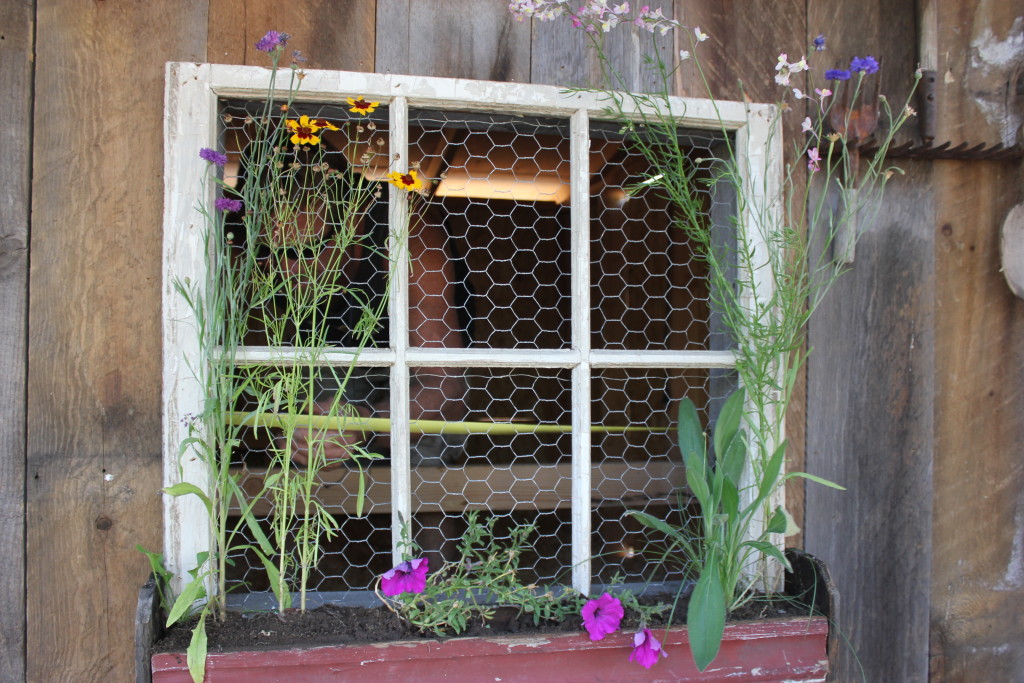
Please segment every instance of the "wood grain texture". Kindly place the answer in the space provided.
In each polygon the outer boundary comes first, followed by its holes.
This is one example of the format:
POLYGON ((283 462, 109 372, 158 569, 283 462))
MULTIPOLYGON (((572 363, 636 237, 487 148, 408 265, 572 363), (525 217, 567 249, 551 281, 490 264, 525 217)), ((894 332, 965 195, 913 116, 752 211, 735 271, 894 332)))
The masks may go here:
MULTIPOLYGON (((852 270, 841 279, 811 322, 807 399, 807 470, 848 487, 844 493, 809 484, 806 490, 805 548, 829 566, 843 603, 835 625, 850 643, 836 653, 835 681, 926 681, 928 676, 929 592, 931 533, 931 470, 933 420, 934 198, 928 164, 906 165, 907 174, 891 183, 874 225, 863 235, 852 270)), ((873 55, 882 62, 882 93, 897 103, 907 96, 916 64, 914 7, 873 0, 859 3, 809 3, 808 35, 828 35, 827 68, 847 65, 852 56, 873 55)))
MULTIPOLYGON (((931 600, 933 681, 1020 680, 1024 665, 1024 530, 1024 302, 1012 295, 999 269, 998 231, 1009 210, 1024 198, 1024 170, 1019 162, 940 162, 935 164, 936 368, 933 553, 931 600)), ((1001 2, 941 0, 940 5, 940 47, 937 140, 998 143, 1020 139, 1024 105, 1020 82, 1024 61, 1024 1, 1001 2)))
POLYGON ((945 196, 938 201, 935 244, 936 276, 936 416, 934 525, 931 606, 938 681, 1017 680, 1024 668, 1024 641, 1020 616, 1024 613, 1024 302, 1012 295, 999 271, 998 228, 1006 212, 1023 197, 1024 176, 1019 163, 949 162, 936 165, 936 191, 945 196))
POLYGON ((25 610, 24 525, 26 360, 28 248, 30 196, 31 138, 26 132, 31 130, 33 29, 33 2, 21 1, 0 4, 0 107, 5 113, 6 125, 0 128, 0 321, 0 419, 0 522, 0 547, 5 548, 0 566, 0 592, 5 598, 0 604, 0 681, 18 681, 25 677, 25 610))
POLYGON ((855 268, 838 283, 810 323, 810 344, 814 349, 808 364, 807 470, 847 487, 844 493, 816 485, 806 488, 805 548, 829 566, 843 603, 835 625, 850 643, 836 654, 836 681, 847 681, 862 680, 927 681, 928 613, 931 526, 932 344, 933 273, 931 244, 932 196, 928 167, 911 168, 898 185, 890 187, 876 226, 861 238, 855 268))
POLYGON ((133 546, 160 547, 160 249, 162 178, 163 65, 166 60, 201 60, 205 53, 206 4, 53 1, 38 4, 32 187, 33 213, 28 389, 27 582, 27 680, 125 681, 133 679, 133 622, 138 589, 148 573, 148 562, 133 546))
POLYGON ((428 3, 417 0, 379 0, 377 4, 376 47, 376 72, 388 73, 517 82, 530 82, 529 60, 530 36, 529 24, 517 22, 508 11, 506 3, 467 3, 456 0, 434 0, 428 3))
POLYGON ((298 50, 306 61, 300 63, 303 67, 313 69, 329 69, 370 72, 374 70, 374 27, 376 8, 376 0, 347 0, 343 3, 332 0, 311 0, 307 2, 275 2, 268 0, 209 0, 208 41, 209 61, 217 63, 269 66, 268 56, 256 50, 254 45, 270 29, 289 34, 290 38, 280 64, 284 66, 292 63, 292 50, 298 50))

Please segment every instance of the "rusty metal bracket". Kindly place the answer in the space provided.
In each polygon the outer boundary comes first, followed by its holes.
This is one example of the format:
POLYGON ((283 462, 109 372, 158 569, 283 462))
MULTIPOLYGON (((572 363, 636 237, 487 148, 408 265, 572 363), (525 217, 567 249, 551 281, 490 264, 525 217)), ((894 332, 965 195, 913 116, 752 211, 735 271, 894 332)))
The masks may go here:
MULTIPOLYGON (((986 143, 972 145, 966 142, 953 146, 953 142, 945 142, 939 145, 929 144, 916 144, 911 142, 889 148, 886 152, 886 158, 903 158, 919 160, 934 160, 938 159, 972 161, 1012 161, 1024 158, 1024 147, 1019 144, 1008 147, 1001 144, 997 144, 990 146, 986 143)), ((870 155, 877 152, 877 147, 866 148, 862 149, 865 155, 870 155)))
POLYGON ((937 79, 937 72, 933 70, 923 70, 918 87, 918 121, 920 138, 928 145, 935 139, 937 107, 936 97, 937 79))

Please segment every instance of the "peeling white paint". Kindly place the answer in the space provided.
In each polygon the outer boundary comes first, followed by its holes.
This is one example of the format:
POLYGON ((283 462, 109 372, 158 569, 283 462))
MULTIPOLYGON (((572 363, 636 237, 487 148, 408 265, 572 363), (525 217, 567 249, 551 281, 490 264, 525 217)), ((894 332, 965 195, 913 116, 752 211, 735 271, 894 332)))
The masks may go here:
POLYGON ((971 43, 970 69, 967 75, 967 86, 971 91, 975 101, 988 122, 999 130, 1002 143, 1007 146, 1015 144, 1018 131, 1024 123, 1024 113, 1015 104, 1015 84, 1011 80, 1024 66, 1024 17, 1017 17, 1004 40, 999 40, 990 27, 986 27, 971 43))
POLYGON ((1018 498, 1014 519, 1014 534, 1010 557, 1003 578, 993 589, 1001 591, 1013 591, 1024 587, 1024 500, 1018 498))

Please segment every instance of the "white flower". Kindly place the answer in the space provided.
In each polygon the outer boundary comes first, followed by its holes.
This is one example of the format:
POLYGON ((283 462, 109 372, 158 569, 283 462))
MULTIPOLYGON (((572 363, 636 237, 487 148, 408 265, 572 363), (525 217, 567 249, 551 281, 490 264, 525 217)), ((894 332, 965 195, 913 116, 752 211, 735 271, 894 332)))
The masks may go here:
POLYGON ((680 61, 684 61, 690 58, 690 52, 685 50, 680 50, 679 54, 680 60, 680 61))
POLYGON ((813 128, 813 125, 810 117, 808 116, 803 120, 802 125, 802 132, 811 132, 813 128))
POLYGON ((800 61, 788 65, 790 69, 793 73, 797 73, 803 71, 805 71, 809 69, 805 56, 803 56, 800 61))
POLYGON ((699 26, 694 28, 694 33, 696 38, 698 42, 704 42, 708 37, 707 33, 702 32, 699 26))
POLYGON ((798 100, 807 97, 801 90, 797 88, 793 88, 793 91, 794 95, 798 100))

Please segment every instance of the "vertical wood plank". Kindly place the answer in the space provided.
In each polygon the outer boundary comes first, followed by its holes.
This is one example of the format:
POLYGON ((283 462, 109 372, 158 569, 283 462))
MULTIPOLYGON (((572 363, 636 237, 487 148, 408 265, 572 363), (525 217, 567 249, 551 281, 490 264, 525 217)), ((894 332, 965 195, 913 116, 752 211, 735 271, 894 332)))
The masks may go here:
POLYGON ((0 128, 0 321, 0 425, 0 527, 0 548, 5 548, 0 568, 0 592, 5 598, 0 604, 0 680, 11 681, 22 680, 25 675, 25 620, 24 507, 27 296, 31 150, 32 106, 33 1, 21 1, 0 4, 0 107, 5 113, 6 125, 0 128))
POLYGON ((374 70, 374 32, 376 0, 347 0, 343 3, 332 0, 315 0, 287 3, 268 0, 209 0, 209 61, 219 63, 269 66, 267 55, 256 50, 254 45, 270 29, 289 34, 290 39, 280 63, 284 66, 292 63, 292 50, 298 50, 306 60, 301 66, 313 69, 329 69, 370 72, 374 70))
POLYGON ((530 24, 515 21, 504 2, 486 3, 467 3, 456 0, 433 0, 428 3, 417 0, 378 0, 376 32, 376 72, 518 82, 529 82, 530 24))
MULTIPOLYGON (((1024 667, 1024 633, 1019 616, 1024 612, 1024 364, 1024 302, 1011 294, 999 270, 998 229, 1010 209, 1024 199, 1024 170, 1019 162, 936 162, 936 211, 935 236, 936 286, 936 413, 932 582, 932 680, 937 683, 970 680, 1019 680, 1024 667)), ((940 0, 936 141, 1009 143, 1020 139, 1024 100, 1020 87, 1024 64, 1024 2, 980 0, 965 2, 940 0)))
MULTIPOLYGON (((835 680, 928 680, 928 613, 931 535, 934 265, 932 247, 934 212, 931 169, 927 163, 907 163, 907 176, 893 179, 873 227, 867 227, 851 271, 840 280, 810 324, 807 406, 807 470, 848 487, 844 493, 809 484, 806 490, 805 547, 829 566, 843 603, 835 626, 850 645, 838 648, 835 680)), ((827 68, 847 66, 851 57, 870 54, 882 61, 882 93, 896 103, 906 96, 916 64, 913 4, 899 7, 877 0, 861 3, 809 4, 808 35, 823 33, 828 37, 827 68)))
POLYGON ((936 163, 935 186, 939 199, 935 226, 936 296, 936 401, 934 535, 931 596, 936 676, 937 681, 1016 680, 1024 669, 1024 641, 1020 617, 1024 612, 1024 351, 1024 301, 1013 296, 999 271, 998 227, 1013 204, 1024 199, 1024 176, 1019 163, 967 162, 936 163))
POLYGON ((835 680, 927 681, 928 611, 930 563, 933 360, 932 319, 934 281, 930 233, 934 215, 928 165, 918 164, 896 185, 891 185, 877 223, 861 240, 855 267, 839 282, 811 321, 808 372, 807 470, 847 487, 842 492, 816 485, 807 486, 805 540, 807 550, 827 563, 843 603, 834 625, 848 642, 837 654, 835 680))
POLYGON ((133 548, 137 542, 154 549, 160 547, 160 253, 162 165, 163 65, 166 60, 202 60, 205 52, 206 4, 101 2, 89 3, 55 0, 38 5, 36 17, 37 35, 32 189, 33 215, 27 420, 28 436, 26 630, 28 680, 133 680, 133 624, 138 588, 148 573, 148 561, 133 548))

